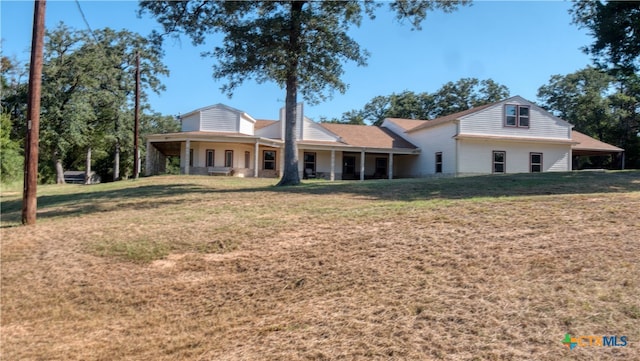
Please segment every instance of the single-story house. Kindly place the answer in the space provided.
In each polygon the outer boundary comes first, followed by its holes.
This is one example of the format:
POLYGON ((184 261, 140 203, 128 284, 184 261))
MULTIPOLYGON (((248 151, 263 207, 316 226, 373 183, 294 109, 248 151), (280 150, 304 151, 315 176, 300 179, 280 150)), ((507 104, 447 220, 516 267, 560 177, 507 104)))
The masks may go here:
MULTIPOLYGON (((358 179, 406 177, 421 177, 435 175, 461 176, 478 174, 565 171, 572 170, 572 158, 575 154, 619 154, 623 150, 574 131, 572 125, 519 96, 431 120, 387 118, 380 126, 317 123, 304 116, 303 105, 298 103, 297 138, 299 156, 299 171, 302 178, 347 179, 358 179)), ((146 175, 163 173, 167 156, 180 156, 181 174, 221 174, 248 177, 279 177, 282 172, 283 157, 284 109, 280 109, 280 120, 265 120, 255 119, 243 111, 221 104, 195 110, 181 117, 181 132, 150 135, 147 140, 146 175)))

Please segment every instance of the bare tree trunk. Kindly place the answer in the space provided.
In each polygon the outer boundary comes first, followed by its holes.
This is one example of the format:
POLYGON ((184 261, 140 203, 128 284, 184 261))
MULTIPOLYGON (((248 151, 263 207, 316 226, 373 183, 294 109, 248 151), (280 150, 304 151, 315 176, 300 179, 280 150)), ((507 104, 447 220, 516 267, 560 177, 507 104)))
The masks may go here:
POLYGON ((118 138, 116 141, 115 149, 114 162, 114 167, 113 180, 116 181, 120 180, 120 143, 118 138))
POLYGON ((61 159, 56 159, 55 165, 56 173, 56 183, 59 184, 65 184, 66 182, 64 178, 64 172, 61 159))
POLYGON ((300 183, 298 168, 298 149, 296 139, 296 135, 297 123, 296 125, 297 116, 296 95, 297 81, 293 80, 293 81, 287 80, 287 91, 285 115, 285 133, 284 156, 284 160, 283 175, 277 186, 296 185, 300 183))
MULTIPOLYGON (((297 75, 298 61, 294 55, 290 57, 291 64, 288 65, 288 73, 286 83, 285 125, 285 134, 283 175, 277 186, 296 185, 300 183, 300 179, 298 169, 298 149, 296 140, 297 102, 298 74, 297 75)), ((301 15, 304 2, 291 2, 291 25, 289 37, 289 47, 292 54, 298 54, 297 50, 300 48, 299 39, 301 32, 301 15)))
POLYGON ((91 147, 88 147, 87 150, 86 161, 85 180, 85 184, 91 184, 91 147))

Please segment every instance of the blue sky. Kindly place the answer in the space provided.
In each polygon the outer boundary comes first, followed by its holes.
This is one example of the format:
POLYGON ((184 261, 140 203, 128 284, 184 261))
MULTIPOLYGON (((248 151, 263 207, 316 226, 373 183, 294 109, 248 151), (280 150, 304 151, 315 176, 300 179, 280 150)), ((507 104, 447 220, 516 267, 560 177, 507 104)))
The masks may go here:
MULTIPOLYGON (((348 110, 361 108, 374 96, 409 90, 417 92, 433 92, 449 81, 455 81, 463 77, 490 78, 508 87, 512 93, 536 102, 537 89, 548 82, 551 75, 572 73, 589 65, 592 60, 579 49, 593 41, 586 31, 571 24, 570 2, 550 1, 475 1, 471 7, 464 7, 453 13, 434 12, 429 14, 421 31, 411 31, 409 24, 399 24, 385 6, 379 11, 375 20, 365 20, 361 27, 349 30, 352 37, 371 53, 367 67, 358 67, 347 62, 343 79, 350 86, 345 94, 335 93, 332 99, 317 105, 305 105, 305 114, 313 119, 339 117, 348 110)), ((183 114, 200 107, 221 103, 240 109, 258 119, 277 119, 279 108, 284 105, 285 91, 274 84, 246 81, 230 99, 219 91, 224 81, 213 80, 211 73, 215 59, 201 57, 200 53, 214 46, 219 38, 210 38, 206 46, 194 47, 188 38, 182 36, 180 40, 167 39, 164 61, 172 74, 163 80, 167 90, 160 95, 150 94, 151 109, 167 115, 183 114)), ((79 1, 91 28, 127 29, 145 35, 161 27, 147 15, 140 19, 136 17, 137 1, 79 1)), ((29 57, 34 2, 1 0, 1 20, 2 54, 27 62, 29 57)), ((48 0, 45 21, 49 29, 61 22, 77 29, 87 29, 75 2, 48 0)))

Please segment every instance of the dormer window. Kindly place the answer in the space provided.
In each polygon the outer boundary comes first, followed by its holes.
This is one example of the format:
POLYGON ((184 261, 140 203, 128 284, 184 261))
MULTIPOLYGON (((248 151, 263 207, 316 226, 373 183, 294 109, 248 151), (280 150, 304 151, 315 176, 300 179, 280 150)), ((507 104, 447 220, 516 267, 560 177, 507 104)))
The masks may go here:
POLYGON ((521 105, 511 105, 507 104, 509 105, 505 105, 504 112, 505 115, 504 120, 504 126, 509 127, 514 127, 529 128, 530 120, 530 107, 521 105))

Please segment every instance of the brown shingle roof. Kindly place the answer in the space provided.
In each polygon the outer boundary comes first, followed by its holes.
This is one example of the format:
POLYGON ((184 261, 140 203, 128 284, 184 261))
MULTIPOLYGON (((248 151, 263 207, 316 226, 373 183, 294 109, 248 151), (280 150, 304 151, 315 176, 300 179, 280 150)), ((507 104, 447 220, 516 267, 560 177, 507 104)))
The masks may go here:
POLYGON ((475 107, 462 111, 445 116, 430 120, 413 128, 407 131, 412 132, 418 130, 438 125, 456 120, 462 117, 485 109, 499 103, 503 101, 487 104, 475 107))
POLYGON ((416 149, 417 147, 387 129, 374 126, 327 123, 320 123, 321 126, 340 137, 342 141, 351 146, 390 149, 395 148, 416 149))
POLYGON ((427 120, 408 119, 398 118, 387 118, 385 119, 397 125, 406 131, 421 125, 429 121, 427 120))
POLYGON ((596 139, 574 130, 572 132, 572 140, 573 140, 579 143, 572 146, 572 150, 583 151, 612 152, 621 152, 625 150, 607 143, 605 143, 596 139))
POLYGON ((276 120, 271 120, 257 119, 254 128, 256 130, 261 129, 268 126, 273 124, 277 122, 276 120))

